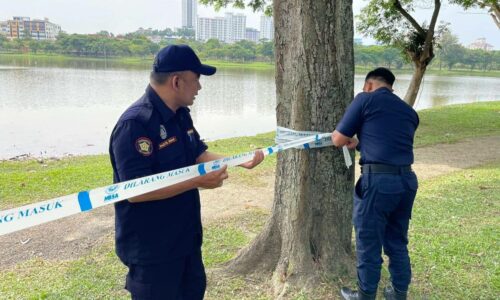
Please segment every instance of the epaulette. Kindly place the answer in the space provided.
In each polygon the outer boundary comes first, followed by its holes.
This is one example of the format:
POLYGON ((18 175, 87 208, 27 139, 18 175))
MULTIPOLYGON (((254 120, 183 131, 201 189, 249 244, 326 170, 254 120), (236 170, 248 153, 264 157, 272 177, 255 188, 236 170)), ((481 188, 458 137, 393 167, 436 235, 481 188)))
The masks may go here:
POLYGON ((135 120, 143 124, 148 124, 152 116, 153 112, 153 105, 149 101, 145 101, 144 96, 143 96, 129 107, 121 116, 119 121, 135 120))

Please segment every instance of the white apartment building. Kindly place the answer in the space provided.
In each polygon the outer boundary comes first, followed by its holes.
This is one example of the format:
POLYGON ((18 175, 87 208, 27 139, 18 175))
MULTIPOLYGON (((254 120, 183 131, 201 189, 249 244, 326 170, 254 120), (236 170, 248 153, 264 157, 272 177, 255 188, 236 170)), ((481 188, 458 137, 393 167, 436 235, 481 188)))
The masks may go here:
POLYGON ((196 34, 196 39, 202 41, 206 41, 210 39, 216 39, 220 41, 224 41, 226 36, 225 33, 225 25, 224 27, 225 22, 224 18, 220 17, 214 18, 198 18, 197 24, 197 28, 195 32, 196 34))
POLYGON ((274 29, 273 18, 268 16, 263 15, 260 19, 260 39, 263 39, 271 41, 274 40, 274 29))
POLYGON ((244 14, 240 14, 226 13, 225 16, 226 37, 225 42, 230 43, 246 39, 245 38, 246 21, 246 17, 244 14))
POLYGON ((260 34, 260 33, 257 29, 251 28, 246 28, 245 33, 245 39, 251 41, 255 42, 255 43, 259 42, 260 34))
POLYGON ((222 42, 231 43, 245 39, 246 19, 246 15, 240 14, 226 13, 224 17, 208 18, 198 17, 197 26, 195 31, 197 40, 204 41, 211 39, 217 39, 222 42))

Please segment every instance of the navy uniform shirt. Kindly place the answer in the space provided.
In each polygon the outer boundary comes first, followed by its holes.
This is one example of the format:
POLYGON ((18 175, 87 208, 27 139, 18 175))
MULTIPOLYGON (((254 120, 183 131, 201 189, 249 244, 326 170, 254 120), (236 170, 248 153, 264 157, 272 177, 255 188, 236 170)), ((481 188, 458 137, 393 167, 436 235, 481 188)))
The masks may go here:
POLYGON ((345 136, 352 137, 356 134, 359 140, 358 150, 360 150, 361 154, 360 164, 385 164, 397 166, 403 166, 410 165, 414 162, 413 149, 414 135, 419 123, 419 119, 416 111, 387 88, 383 87, 369 93, 364 92, 357 95, 349 107, 336 129, 345 136))
MULTIPOLYGON (((176 113, 169 109, 149 85, 144 95, 127 109, 120 118, 111 135, 109 152, 114 172, 114 183, 120 182, 175 169, 195 164, 196 160, 207 148, 195 129, 188 108, 179 108, 176 113)), ((138 203, 122 201, 115 204, 116 250, 119 257, 126 265, 135 264, 152 264, 164 262, 185 256, 200 249, 202 238, 199 191, 194 189, 167 199, 138 203)))

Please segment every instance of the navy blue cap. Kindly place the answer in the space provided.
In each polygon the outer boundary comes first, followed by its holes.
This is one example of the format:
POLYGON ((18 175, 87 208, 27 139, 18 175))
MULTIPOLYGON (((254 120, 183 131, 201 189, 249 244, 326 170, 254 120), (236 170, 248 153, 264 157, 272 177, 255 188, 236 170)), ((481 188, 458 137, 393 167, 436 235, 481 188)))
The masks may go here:
POLYGON ((202 64, 192 48, 187 45, 170 45, 161 49, 156 56, 153 65, 153 72, 158 73, 166 73, 182 71, 190 71, 204 75, 212 75, 216 72, 216 68, 212 66, 202 64))

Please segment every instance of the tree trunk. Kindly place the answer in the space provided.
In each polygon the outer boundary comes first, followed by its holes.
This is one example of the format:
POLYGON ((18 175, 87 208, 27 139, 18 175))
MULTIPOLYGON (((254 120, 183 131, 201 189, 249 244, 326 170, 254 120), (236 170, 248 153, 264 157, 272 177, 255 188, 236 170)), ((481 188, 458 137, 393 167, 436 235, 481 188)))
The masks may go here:
POLYGON ((422 63, 418 61, 414 61, 414 66, 415 68, 408 88, 405 96, 404 99, 409 105, 413 107, 416 101, 417 96, 427 67, 427 63, 422 63))
MULTIPOLYGON (((259 272, 272 272, 275 293, 283 295, 289 287, 305 287, 314 286, 322 275, 343 275, 354 269, 351 241, 352 232, 351 219, 352 211, 353 167, 346 169, 341 151, 333 147, 308 150, 291 150, 279 153, 276 172, 275 195, 271 216, 261 234, 228 265, 228 270, 240 274, 259 272)), ((354 78, 353 31, 352 0, 331 1, 327 0, 274 0, 276 67, 277 117, 278 125, 298 130, 332 132, 353 97, 354 78)))

